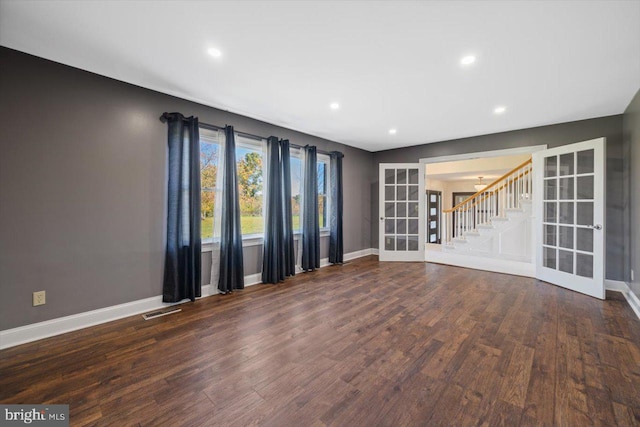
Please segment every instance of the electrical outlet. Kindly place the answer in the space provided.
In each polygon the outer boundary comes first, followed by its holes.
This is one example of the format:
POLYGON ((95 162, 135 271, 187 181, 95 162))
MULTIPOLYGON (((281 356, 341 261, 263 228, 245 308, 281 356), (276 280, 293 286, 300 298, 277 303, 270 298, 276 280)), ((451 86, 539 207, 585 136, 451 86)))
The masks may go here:
POLYGON ((46 303, 46 291, 42 290, 44 291, 41 291, 33 292, 33 306, 38 306, 47 304, 46 303))

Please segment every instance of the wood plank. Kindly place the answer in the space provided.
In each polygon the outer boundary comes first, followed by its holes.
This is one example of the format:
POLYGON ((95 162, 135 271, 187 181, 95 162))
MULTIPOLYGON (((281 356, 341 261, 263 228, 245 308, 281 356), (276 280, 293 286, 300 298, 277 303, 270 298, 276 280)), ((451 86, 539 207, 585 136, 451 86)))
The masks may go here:
POLYGON ((525 402, 532 368, 534 353, 534 349, 516 343, 513 351, 501 385, 499 396, 503 401, 510 404, 521 408, 525 408, 525 402))

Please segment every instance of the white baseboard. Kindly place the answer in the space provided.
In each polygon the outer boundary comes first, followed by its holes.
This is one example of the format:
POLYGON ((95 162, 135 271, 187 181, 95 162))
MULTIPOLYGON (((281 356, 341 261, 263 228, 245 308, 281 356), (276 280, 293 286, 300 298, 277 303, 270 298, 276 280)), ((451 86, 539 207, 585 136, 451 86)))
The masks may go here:
POLYGON ((622 281, 617 281, 605 279, 605 286, 606 290, 621 292, 636 315, 640 320, 640 300, 630 289, 627 283, 622 281))
POLYGON ((369 248, 370 249, 366 249, 349 253, 345 254, 344 255, 344 261, 348 261, 362 257, 366 256, 373 255, 375 250, 375 254, 377 254, 377 249, 369 248))
MULTIPOLYGON (((178 303, 163 303, 161 295, 117 305, 54 319, 11 329, 0 331, 0 349, 7 348, 81 329, 139 314, 187 302, 186 300, 178 303)), ((202 298, 219 294, 219 292, 214 285, 202 285, 201 292, 202 298)), ((261 273, 245 276, 245 286, 251 286, 261 282, 261 273)))
MULTIPOLYGON (((0 349, 7 348, 85 328, 158 309, 182 303, 187 301, 176 303, 163 303, 161 295, 139 300, 54 319, 10 329, 0 331, 0 349)), ((261 283, 261 272, 244 277, 245 287, 261 283)), ((371 248, 343 255, 345 260, 349 260, 372 254, 371 248)), ((218 294, 217 288, 212 284, 202 286, 202 298, 218 294)), ((321 267, 329 265, 328 259, 321 259, 321 267)))
POLYGON ((245 287, 248 286, 256 285, 257 284, 262 283, 261 274, 262 273, 257 273, 255 274, 249 275, 244 277, 244 283, 245 287))
POLYGON ((638 318, 640 319, 640 300, 635 294, 635 293, 630 290, 626 293, 624 295, 627 300, 627 301, 635 313, 638 318))
MULTIPOLYGON (((344 262, 356 259, 362 257, 372 255, 374 250, 377 252, 377 249, 369 248, 344 254, 343 257, 344 262)), ((320 268, 330 265, 328 258, 322 258, 320 261, 320 268)))
POLYGON ((616 280, 605 279, 605 289, 607 290, 621 292, 625 292, 629 291, 629 288, 625 282, 616 280))
MULTIPOLYGON (((174 305, 170 303, 163 303, 161 295, 126 303, 67 316, 6 330, 0 332, 0 349, 6 348, 57 335, 96 325, 126 317, 174 305)), ((211 293, 210 284, 202 288, 203 297, 211 293)))

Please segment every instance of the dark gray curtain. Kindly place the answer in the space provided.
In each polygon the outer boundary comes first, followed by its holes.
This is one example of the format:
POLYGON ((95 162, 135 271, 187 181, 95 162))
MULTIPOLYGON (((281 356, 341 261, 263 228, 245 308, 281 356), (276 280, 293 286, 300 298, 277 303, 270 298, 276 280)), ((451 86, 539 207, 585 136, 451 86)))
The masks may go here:
POLYGON ((285 279, 284 236, 284 227, 282 167, 282 163, 280 153, 280 144, 277 138, 272 136, 268 138, 267 145, 267 193, 265 220, 265 230, 263 250, 262 283, 277 283, 285 279))
POLYGON ((201 295, 201 249, 200 218, 200 153, 198 119, 194 117, 185 118, 181 113, 163 113, 161 120, 168 123, 168 194, 167 217, 167 235, 163 287, 163 302, 177 302, 187 298, 193 301, 201 295))
POLYGON ((315 146, 306 146, 302 149, 305 151, 304 178, 303 201, 302 236, 302 269, 306 271, 315 269, 320 267, 320 237, 318 211, 318 195, 317 172, 317 151, 315 146))
POLYGON ((283 183, 284 239, 284 251, 283 251, 285 266, 285 276, 291 276, 295 275, 295 256, 293 228, 292 203, 290 153, 290 145, 288 140, 281 140, 282 174, 283 183))
POLYGON ((330 157, 330 182, 331 186, 330 193, 330 235, 329 258, 329 262, 334 264, 343 263, 343 254, 344 250, 343 245, 343 185, 342 164, 343 154, 340 152, 331 152, 330 157))
POLYGON ((225 126, 225 142, 223 164, 223 187, 221 209, 221 231, 220 254, 220 273, 218 283, 218 288, 221 293, 228 293, 236 289, 244 289, 243 255, 238 186, 236 160, 236 149, 234 131, 233 126, 225 126))
POLYGON ((293 231, 291 201, 291 182, 290 163, 289 142, 285 140, 279 140, 275 137, 269 137, 267 143, 267 191, 264 244, 263 251, 262 283, 277 283, 295 274, 295 256, 293 242, 293 231))

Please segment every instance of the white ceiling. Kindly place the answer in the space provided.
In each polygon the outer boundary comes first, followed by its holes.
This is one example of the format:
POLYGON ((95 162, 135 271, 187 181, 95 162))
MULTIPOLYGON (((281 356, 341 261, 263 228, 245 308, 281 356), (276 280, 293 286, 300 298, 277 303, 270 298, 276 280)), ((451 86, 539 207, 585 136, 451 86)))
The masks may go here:
POLYGON ((225 2, 77 1, 0 1, 0 44, 11 48, 155 90, 372 151, 622 113, 640 86, 640 1, 492 1, 426 2, 300 1, 225 2), (474 53, 478 60, 470 67, 460 66, 461 56, 474 53), (205 53, 213 46, 224 53, 218 60, 205 53), (508 107, 503 116, 492 113, 497 104, 508 107), (335 112, 328 106, 335 101, 342 107, 335 112), (397 134, 389 135, 388 129, 397 128, 397 134))
POLYGON ((502 176, 531 158, 531 154, 519 154, 521 155, 502 156, 445 162, 433 163, 426 164, 426 177, 431 180, 446 181, 473 181, 477 182, 479 177, 483 176, 483 183, 488 184, 502 176))

